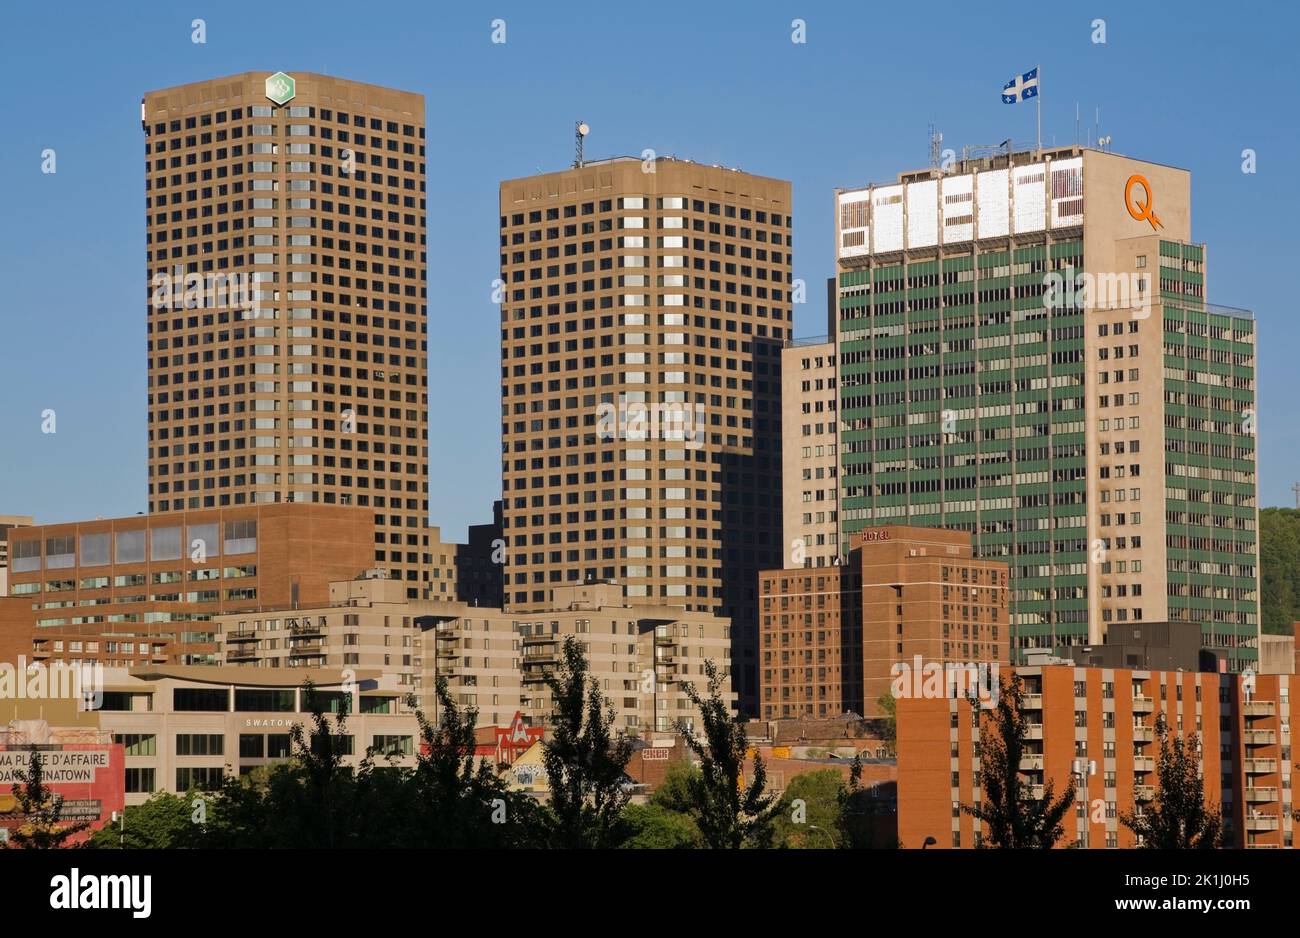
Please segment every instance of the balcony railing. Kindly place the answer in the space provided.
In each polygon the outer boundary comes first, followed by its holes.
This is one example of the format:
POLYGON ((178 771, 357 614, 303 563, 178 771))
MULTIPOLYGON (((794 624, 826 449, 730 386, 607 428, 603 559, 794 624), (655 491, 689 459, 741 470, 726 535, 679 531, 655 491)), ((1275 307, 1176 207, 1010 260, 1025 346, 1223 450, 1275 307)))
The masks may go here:
POLYGON ((1262 832, 1275 831, 1279 829, 1280 823, 1280 819, 1274 815, 1259 815, 1254 817, 1248 816, 1245 820, 1246 831, 1262 832))
POLYGON ((1246 746, 1256 746, 1271 745, 1275 744, 1277 739, 1275 730, 1269 729, 1263 729, 1261 730, 1245 730, 1243 733, 1243 740, 1246 746))
POLYGON ((1042 711, 1042 695, 1037 693, 1031 693, 1029 694, 1024 694, 1022 700, 1022 710, 1031 711, 1042 711))
POLYGON ((1245 801, 1253 803, 1271 803, 1278 801, 1278 790, 1276 787, 1264 786, 1247 786, 1244 790, 1244 795, 1245 801))
POLYGON ((1043 724, 1039 723, 1032 723, 1027 725, 1026 730, 1026 738, 1033 740, 1041 740, 1043 737, 1043 724))
POLYGON ((1244 770, 1247 775, 1256 775, 1271 774, 1277 770, 1277 760, 1270 758, 1263 758, 1261 759, 1247 759, 1243 760, 1244 770))
POLYGON ((1250 718, 1275 716, 1276 712, 1276 702, 1271 700, 1252 700, 1246 701, 1243 705, 1243 712, 1246 717, 1250 718))
POLYGON ((1133 759, 1134 771, 1138 773, 1151 772, 1155 770, 1155 760, 1150 757, 1136 757, 1133 759))
POLYGON ((1155 787, 1151 785, 1135 785, 1133 789, 1135 800, 1140 801, 1152 801, 1155 796, 1155 787))
POLYGON ((1132 699, 1132 710, 1136 713, 1149 713, 1153 712, 1154 706, 1154 702, 1152 698, 1144 696, 1134 696, 1132 699))
POLYGON ((1030 754, 1021 756, 1020 771, 1041 771, 1044 767, 1044 757, 1040 754, 1030 754))
POLYGON ((1133 726, 1133 738, 1135 743, 1147 743, 1154 741, 1154 728, 1150 726, 1133 726))

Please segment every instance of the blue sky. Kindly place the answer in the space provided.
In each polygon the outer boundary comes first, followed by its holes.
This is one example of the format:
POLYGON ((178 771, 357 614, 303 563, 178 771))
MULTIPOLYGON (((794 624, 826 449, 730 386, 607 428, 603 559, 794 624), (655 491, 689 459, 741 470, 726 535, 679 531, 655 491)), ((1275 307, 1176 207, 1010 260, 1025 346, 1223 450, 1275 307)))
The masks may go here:
POLYGON ((809 284, 808 304, 798 311, 799 334, 824 333, 823 282, 833 271, 832 188, 882 180, 927 163, 927 124, 935 121, 950 147, 1034 138, 1034 106, 1000 104, 1001 84, 1037 63, 1042 69, 1044 143, 1074 141, 1076 100, 1089 127, 1097 107, 1116 152, 1189 168, 1193 174, 1193 238, 1209 243, 1209 300, 1254 310, 1260 325, 1260 505, 1294 504, 1289 486, 1300 479, 1300 423, 1295 418, 1295 363, 1300 337, 1292 284, 1300 259, 1300 136, 1295 118, 1300 73, 1292 42, 1300 21, 1295 4, 1248 3, 1239 17, 1196 4, 981 4, 979 12, 946 4, 698 3, 435 4, 431 3, 26 3, 7 7, 0 41, 0 304, 0 513, 34 514, 44 523, 134 514, 146 504, 143 172, 138 100, 145 91, 252 69, 315 71, 424 93, 428 109, 430 420, 431 450, 431 517, 452 538, 463 538, 465 525, 486 520, 499 488, 497 309, 489 300, 496 262, 498 180, 565 167, 572 158, 573 120, 589 121, 588 158, 653 150, 793 180, 796 276, 809 284), (41 152, 56 150, 58 173, 41 174, 41 152), (57 411, 57 433, 41 433, 41 411, 57 411), (191 43, 193 18, 206 20, 207 43, 191 43), (790 42, 793 19, 806 20, 807 43, 790 42), (505 44, 489 41, 494 18, 507 21, 505 44), (1240 171, 1245 148, 1257 152, 1258 172, 1240 171), (1106 44, 1091 42, 1096 18, 1105 19, 1106 44))

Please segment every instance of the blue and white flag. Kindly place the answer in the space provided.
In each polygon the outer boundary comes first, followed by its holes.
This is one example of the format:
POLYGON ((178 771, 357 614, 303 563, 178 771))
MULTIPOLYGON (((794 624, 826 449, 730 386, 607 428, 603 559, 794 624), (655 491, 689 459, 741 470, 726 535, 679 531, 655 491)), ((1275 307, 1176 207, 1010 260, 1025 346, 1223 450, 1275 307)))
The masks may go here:
POLYGON ((1013 104, 1038 96, 1038 66, 1013 79, 1005 84, 1001 96, 1002 103, 1013 104))

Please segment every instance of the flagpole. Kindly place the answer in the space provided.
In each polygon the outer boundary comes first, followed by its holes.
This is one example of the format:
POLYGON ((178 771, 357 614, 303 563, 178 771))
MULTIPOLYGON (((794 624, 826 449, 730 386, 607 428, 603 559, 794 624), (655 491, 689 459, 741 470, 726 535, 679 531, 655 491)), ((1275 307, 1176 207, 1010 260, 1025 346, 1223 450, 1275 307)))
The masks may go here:
POLYGON ((1035 97, 1037 106, 1037 148, 1040 154, 1042 149, 1041 142, 1041 97, 1042 79, 1041 66, 1036 66, 1038 83, 1037 84, 1037 93, 1035 97))

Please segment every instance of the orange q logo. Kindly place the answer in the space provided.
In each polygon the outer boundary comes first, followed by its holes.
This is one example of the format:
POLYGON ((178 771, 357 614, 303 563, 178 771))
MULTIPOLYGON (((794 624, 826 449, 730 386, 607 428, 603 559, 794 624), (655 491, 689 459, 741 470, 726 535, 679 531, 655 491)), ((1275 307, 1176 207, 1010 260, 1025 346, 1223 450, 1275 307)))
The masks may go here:
POLYGON ((1154 198, 1151 185, 1145 176, 1140 174, 1133 174, 1127 181, 1124 193, 1126 208, 1133 219, 1140 221, 1144 220, 1149 222, 1153 230, 1164 226, 1154 211, 1154 198), (1146 201, 1139 203, 1133 199, 1133 190, 1135 186, 1140 186, 1146 201))

